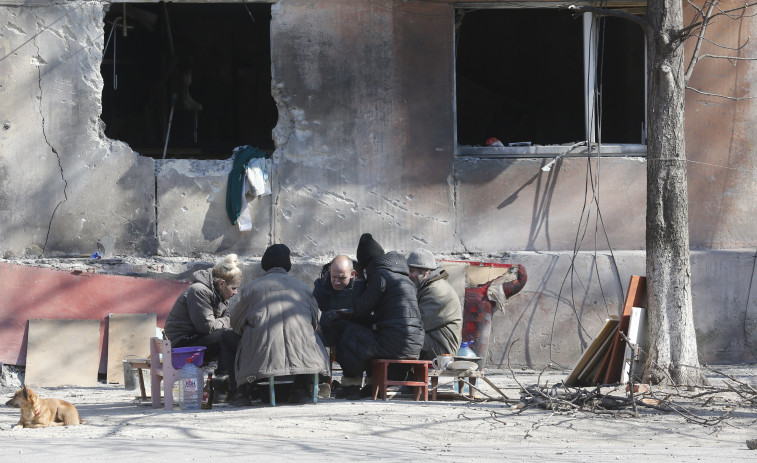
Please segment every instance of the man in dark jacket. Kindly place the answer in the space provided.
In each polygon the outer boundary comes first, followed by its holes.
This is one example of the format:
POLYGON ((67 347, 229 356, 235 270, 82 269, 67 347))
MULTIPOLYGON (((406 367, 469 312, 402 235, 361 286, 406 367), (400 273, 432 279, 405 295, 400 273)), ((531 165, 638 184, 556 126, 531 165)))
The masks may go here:
MULTIPOLYGON (((336 316, 335 310, 352 310, 352 293, 354 285, 355 270, 352 259, 344 255, 338 255, 330 263, 323 266, 320 277, 314 281, 313 293, 323 317, 327 318, 336 316)), ((330 328, 322 327, 322 338, 325 345, 330 347, 335 345, 334 334, 330 328)))
POLYGON ((358 275, 353 292, 353 312, 349 319, 337 319, 333 325, 338 334, 336 357, 343 370, 342 387, 335 396, 353 400, 369 396, 372 388, 371 373, 371 362, 377 358, 402 359, 418 359, 424 340, 424 331, 417 303, 415 286, 408 277, 408 268, 405 258, 397 252, 384 253, 383 248, 367 233, 361 236, 357 250, 357 259, 359 264, 358 275), (367 373, 365 386, 361 388, 363 372, 367 373), (359 279, 364 268, 365 279, 359 279))

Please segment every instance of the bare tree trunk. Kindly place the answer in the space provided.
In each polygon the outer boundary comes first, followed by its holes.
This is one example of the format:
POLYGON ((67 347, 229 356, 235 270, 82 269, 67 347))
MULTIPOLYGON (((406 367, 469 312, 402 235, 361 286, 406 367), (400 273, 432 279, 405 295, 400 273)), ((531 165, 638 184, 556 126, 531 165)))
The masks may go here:
POLYGON ((683 43, 670 37, 673 33, 682 29, 682 0, 649 0, 646 19, 650 22, 652 36, 648 36, 648 64, 647 217, 646 243, 647 255, 646 265, 649 306, 648 310, 650 350, 644 378, 654 383, 703 384, 705 380, 699 366, 692 308, 688 217, 687 176, 684 134, 684 104, 685 92, 683 43))

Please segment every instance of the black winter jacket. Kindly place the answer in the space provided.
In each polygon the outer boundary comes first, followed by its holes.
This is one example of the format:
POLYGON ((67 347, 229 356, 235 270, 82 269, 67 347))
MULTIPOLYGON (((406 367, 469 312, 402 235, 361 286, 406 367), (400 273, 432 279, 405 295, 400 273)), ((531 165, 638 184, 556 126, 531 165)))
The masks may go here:
POLYGON ((409 271, 405 258, 400 254, 393 251, 375 259, 367 268, 367 280, 357 280, 353 292, 353 305, 354 314, 351 321, 360 324, 374 326, 375 338, 380 348, 378 354, 390 358, 417 358, 424 341, 424 332, 417 301, 416 288, 408 276, 409 271))

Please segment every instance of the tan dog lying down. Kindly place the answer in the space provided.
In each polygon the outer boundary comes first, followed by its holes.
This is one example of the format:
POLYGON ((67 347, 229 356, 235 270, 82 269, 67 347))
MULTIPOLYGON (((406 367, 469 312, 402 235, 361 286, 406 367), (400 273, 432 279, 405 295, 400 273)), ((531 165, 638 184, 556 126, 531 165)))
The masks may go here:
POLYGON ((42 399, 28 387, 24 386, 22 389, 18 390, 15 394, 6 404, 9 407, 20 408, 21 414, 17 427, 34 428, 52 426, 63 426, 85 424, 81 419, 74 405, 64 400, 51 398, 49 399, 42 399))

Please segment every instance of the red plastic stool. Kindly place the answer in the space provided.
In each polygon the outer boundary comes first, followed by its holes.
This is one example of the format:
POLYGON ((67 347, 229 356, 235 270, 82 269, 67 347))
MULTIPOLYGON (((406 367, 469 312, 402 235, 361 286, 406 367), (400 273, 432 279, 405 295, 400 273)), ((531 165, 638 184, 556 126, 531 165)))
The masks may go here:
POLYGON ((407 359, 402 360, 396 359, 375 359, 372 365, 373 397, 375 401, 380 396, 383 400, 387 400, 387 386, 409 386, 416 387, 414 397, 417 402, 422 394, 424 402, 428 400, 428 371, 432 361, 407 359), (388 380, 387 375, 389 364, 400 364, 412 366, 413 376, 413 380, 409 381, 400 381, 388 380))

